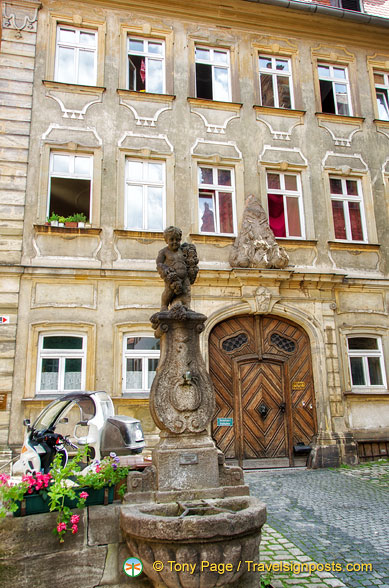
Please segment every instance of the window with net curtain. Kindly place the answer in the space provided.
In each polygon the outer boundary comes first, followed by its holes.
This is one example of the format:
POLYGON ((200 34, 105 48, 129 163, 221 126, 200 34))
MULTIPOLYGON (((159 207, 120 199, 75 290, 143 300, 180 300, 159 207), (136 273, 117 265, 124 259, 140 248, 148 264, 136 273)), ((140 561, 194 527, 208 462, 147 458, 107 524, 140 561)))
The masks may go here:
POLYGON ((199 195, 199 228, 201 233, 219 234, 223 234, 227 235, 235 233, 235 203, 234 174, 232 169, 217 167, 199 166, 198 171, 199 195))
POLYGON ((123 337, 123 393, 149 393, 152 383, 154 379, 160 355, 160 341, 153 336, 128 334, 123 337))
POLYGON ((381 338, 361 335, 349 336, 347 340, 348 346, 348 353, 352 387, 379 387, 386 388, 386 380, 382 344, 381 338))
POLYGON ((37 393, 50 393, 76 391, 85 389, 86 364, 86 336, 73 335, 67 334, 60 333, 56 334, 41 334, 39 338, 38 349, 37 393))
POLYGON ((360 179, 350 178, 330 177, 330 190, 332 206, 335 239, 349 241, 367 241, 362 193, 362 187, 360 179))
POLYGON ((273 171, 267 173, 267 192, 268 204, 269 224, 275 236, 281 238, 304 238, 304 226, 301 183, 300 175, 296 173, 284 173, 273 171))
POLYGON ((92 86, 96 85, 97 75, 97 32, 92 29, 82 29, 65 25, 60 25, 57 27, 54 81, 71 84, 88 85, 92 86))

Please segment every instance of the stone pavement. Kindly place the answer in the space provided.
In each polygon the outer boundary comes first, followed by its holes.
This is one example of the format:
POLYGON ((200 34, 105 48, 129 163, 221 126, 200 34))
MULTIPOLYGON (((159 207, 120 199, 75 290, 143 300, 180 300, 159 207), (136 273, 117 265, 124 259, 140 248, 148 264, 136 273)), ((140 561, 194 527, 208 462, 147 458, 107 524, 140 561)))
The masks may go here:
POLYGON ((269 524, 265 526, 261 548, 261 562, 316 562, 320 564, 329 564, 330 570, 317 571, 311 574, 274 573, 270 584, 275 588, 339 588, 345 586, 349 588, 389 588, 389 462, 375 462, 354 467, 331 470, 281 469, 245 472, 245 478, 250 487, 251 493, 267 503, 269 524), (346 571, 346 565, 351 563, 362 564, 372 563, 372 571, 346 571))

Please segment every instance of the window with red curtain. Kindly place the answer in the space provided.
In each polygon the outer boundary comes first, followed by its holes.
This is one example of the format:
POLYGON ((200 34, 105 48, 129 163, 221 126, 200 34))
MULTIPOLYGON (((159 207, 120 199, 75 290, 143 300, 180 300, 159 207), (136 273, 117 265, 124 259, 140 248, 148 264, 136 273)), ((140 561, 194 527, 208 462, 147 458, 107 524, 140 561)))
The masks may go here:
POLYGON ((357 241, 366 241, 366 230, 364 227, 363 206, 361 180, 352 178, 342 178, 330 177, 330 187, 335 238, 340 240, 357 241))
POLYGON ((267 173, 267 190, 269 222, 270 227, 276 237, 285 238, 299 238, 303 237, 302 204, 302 197, 300 177, 298 173, 284 173, 272 171, 267 173))

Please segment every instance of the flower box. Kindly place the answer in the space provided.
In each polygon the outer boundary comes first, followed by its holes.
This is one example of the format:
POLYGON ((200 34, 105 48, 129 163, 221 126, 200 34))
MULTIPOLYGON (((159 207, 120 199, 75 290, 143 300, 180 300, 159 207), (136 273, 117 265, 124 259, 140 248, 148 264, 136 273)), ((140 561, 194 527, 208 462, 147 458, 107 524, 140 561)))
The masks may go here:
MULTIPOLYGON (((29 515, 50 512, 49 507, 49 501, 47 495, 45 497, 40 494, 26 494, 23 499, 19 504, 17 511, 13 513, 15 517, 19 517, 29 515)), ((100 489, 82 488, 76 491, 78 494, 82 491, 86 491, 89 495, 85 502, 85 506, 102 505, 112 504, 114 497, 114 486, 106 487, 100 489)), ((76 508, 78 499, 77 498, 73 500, 65 499, 65 505, 71 508, 76 508)))

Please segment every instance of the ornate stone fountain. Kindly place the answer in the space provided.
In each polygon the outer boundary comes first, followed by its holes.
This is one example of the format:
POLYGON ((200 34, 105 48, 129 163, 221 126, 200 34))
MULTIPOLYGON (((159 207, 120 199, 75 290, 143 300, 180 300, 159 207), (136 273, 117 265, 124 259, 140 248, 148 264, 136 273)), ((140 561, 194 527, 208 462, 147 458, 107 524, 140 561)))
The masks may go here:
POLYGON ((168 246, 161 250, 157 258, 157 268, 165 282, 161 310, 150 318, 157 337, 161 339, 161 357, 150 395, 150 406, 153 419, 161 431, 159 443, 153 452, 153 464, 145 473, 131 472, 128 478, 126 503, 121 510, 121 526, 131 553, 142 560, 145 572, 155 587, 183 588, 225 586, 248 588, 259 585, 258 577, 247 562, 257 562, 259 554, 260 531, 266 519, 266 506, 250 495, 240 468, 225 465, 223 455, 216 447, 209 433, 209 426, 215 410, 215 399, 212 384, 201 355, 199 345, 199 335, 203 331, 206 316, 190 310, 190 285, 195 281, 198 271, 198 261, 194 244, 180 244, 181 230, 170 226, 164 233, 168 246), (156 569, 155 562, 162 563, 161 569, 156 569))

